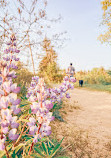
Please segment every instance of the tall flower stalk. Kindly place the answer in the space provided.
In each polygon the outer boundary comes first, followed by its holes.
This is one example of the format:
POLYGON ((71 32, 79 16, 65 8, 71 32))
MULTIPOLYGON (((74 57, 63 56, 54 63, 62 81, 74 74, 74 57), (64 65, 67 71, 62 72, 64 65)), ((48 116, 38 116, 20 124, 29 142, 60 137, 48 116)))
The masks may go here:
MULTIPOLYGON (((33 142, 31 146, 29 152, 29 156, 31 153, 31 152, 33 145, 39 141, 45 136, 49 136, 51 133, 51 127, 49 126, 50 122, 51 121, 55 118, 52 116, 52 112, 48 111, 50 110, 48 103, 49 105, 49 102, 47 102, 47 93, 45 85, 44 80, 43 78, 33 77, 30 89, 30 93, 28 93, 29 99, 30 102, 31 100, 31 107, 30 105, 32 117, 29 118, 29 122, 27 123, 29 127, 29 134, 33 136, 33 142)), ((51 101, 50 104, 52 104, 51 101)))
POLYGON ((74 78, 69 78, 66 76, 62 84, 59 88, 52 88, 47 89, 45 85, 44 80, 43 78, 38 78, 40 77, 36 76, 32 78, 32 81, 30 86, 28 90, 27 96, 29 101, 31 102, 31 107, 30 105, 31 111, 31 115, 34 116, 29 118, 29 122, 27 124, 29 127, 29 134, 33 136, 33 141, 29 151, 29 156, 31 153, 33 145, 39 141, 45 136, 49 136, 51 133, 51 127, 49 126, 50 122, 54 119, 54 116, 52 116, 52 112, 49 111, 53 108, 54 103, 59 102, 61 102, 61 99, 65 96, 68 98, 70 98, 69 93, 65 93, 70 89, 73 89, 74 87, 72 83, 76 81, 74 78))
POLYGON ((19 93, 20 89, 21 88, 16 86, 18 85, 15 83, 13 83, 12 79, 16 77, 15 72, 15 71, 11 69, 16 69, 17 67, 15 63, 15 61, 19 61, 19 57, 18 59, 15 54, 20 52, 19 51, 16 47, 16 39, 14 35, 12 35, 8 44, 7 42, 8 47, 7 48, 4 52, 3 60, 0 61, 0 69, 1 67, 0 74, 1 81, 0 84, 0 128, 0 150, 4 150, 5 149, 7 157, 9 157, 8 152, 6 148, 7 142, 7 138, 13 141, 14 141, 18 138, 19 134, 17 134, 17 129, 19 125, 18 121, 17 123, 18 118, 17 114, 21 111, 19 107, 20 99, 17 98, 17 93, 19 93))

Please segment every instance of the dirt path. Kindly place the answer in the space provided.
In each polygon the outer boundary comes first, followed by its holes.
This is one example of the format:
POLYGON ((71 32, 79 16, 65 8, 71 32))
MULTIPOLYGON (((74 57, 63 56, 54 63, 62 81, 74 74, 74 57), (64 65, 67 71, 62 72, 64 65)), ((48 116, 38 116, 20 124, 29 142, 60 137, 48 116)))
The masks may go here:
MULTIPOLYGON (((66 105, 67 107, 63 110, 67 110, 67 114, 64 117, 67 123, 59 123, 58 129, 57 132, 59 129, 58 136, 60 137, 64 136, 66 139, 65 146, 71 144, 72 144, 71 150, 70 151, 75 154, 71 154, 73 158, 77 157, 79 158, 79 153, 82 152, 81 144, 87 141, 85 137, 84 139, 86 140, 79 140, 81 136, 76 133, 76 131, 81 130, 86 131, 84 132, 88 134, 88 142, 90 142, 91 148, 94 147, 95 151, 92 150, 94 149, 90 149, 92 153, 91 154, 91 158, 97 158, 95 157, 101 158, 101 157, 105 158, 105 154, 109 158, 111 158, 111 142, 110 143, 111 137, 111 94, 104 92, 92 91, 84 89, 77 89, 75 88, 74 90, 70 91, 71 97, 70 101, 67 101, 66 105), (78 154, 78 150, 76 154, 75 153, 76 147, 73 146, 76 144, 72 143, 75 141, 80 141, 79 145, 81 149, 80 150, 78 154), (97 156, 100 154, 102 156, 97 156), (68 105, 70 105, 71 106, 67 106, 68 105)), ((86 153, 88 149, 89 151, 89 147, 88 146, 85 150, 86 153)), ((84 154, 84 158, 89 156, 84 154)), ((87 145, 83 146, 85 149, 87 145)))
MULTIPOLYGON (((105 137, 111 136, 111 94, 105 92, 91 91, 86 90, 82 89, 74 89, 71 93, 71 102, 75 101, 76 103, 77 101, 81 108, 81 110, 77 116, 76 117, 76 124, 82 128, 90 130, 95 136, 102 139, 102 136, 105 140, 105 137)), ((73 120, 73 116, 71 119, 73 120)), ((74 117, 74 121, 75 123, 75 119, 74 117)), ((70 120, 70 117, 69 118, 70 120)))

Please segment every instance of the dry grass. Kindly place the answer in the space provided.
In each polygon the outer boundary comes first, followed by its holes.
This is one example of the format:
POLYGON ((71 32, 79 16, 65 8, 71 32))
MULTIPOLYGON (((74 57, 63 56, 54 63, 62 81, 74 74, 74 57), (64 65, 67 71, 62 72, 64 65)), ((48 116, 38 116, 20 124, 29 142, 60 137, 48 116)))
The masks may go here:
POLYGON ((95 144, 91 142, 94 140, 89 136, 87 131, 83 131, 82 129, 78 129, 76 126, 70 127, 68 127, 67 123, 65 123, 57 121, 52 125, 53 137, 54 137, 59 140, 61 140, 64 136, 64 139, 62 145, 65 151, 66 151, 66 155, 64 156, 68 156, 72 158, 107 158, 111 158, 107 156, 109 156, 109 152, 108 152, 104 154, 104 149, 103 151, 99 150, 98 146, 100 145, 99 142, 100 144, 99 140, 96 140, 95 144))
POLYGON ((71 112, 75 110, 81 110, 81 107, 79 103, 77 102, 79 101, 70 101, 70 100, 65 98, 63 101, 63 110, 68 112, 72 111, 71 112))

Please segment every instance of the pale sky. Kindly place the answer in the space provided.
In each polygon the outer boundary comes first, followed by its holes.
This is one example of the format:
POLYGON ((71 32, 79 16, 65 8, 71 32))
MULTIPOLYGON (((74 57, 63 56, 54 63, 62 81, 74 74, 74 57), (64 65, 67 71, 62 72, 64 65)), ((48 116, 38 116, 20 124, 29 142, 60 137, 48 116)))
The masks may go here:
MULTIPOLYGON (((62 32, 67 31, 65 38, 70 39, 65 42, 63 48, 56 49, 58 56, 58 62, 59 66, 63 69, 65 69, 70 65, 68 64, 73 63, 74 67, 75 67, 76 71, 83 70, 90 70, 95 67, 100 67, 102 66, 107 69, 111 68, 111 45, 105 44, 101 44, 101 42, 97 40, 98 36, 104 31, 104 26, 100 26, 100 25, 102 21, 102 15, 103 13, 101 3, 100 5, 101 0, 48 0, 47 12, 47 17, 51 19, 54 18, 58 17, 60 14, 62 17, 62 19, 60 23, 52 24, 51 22, 52 29, 47 29, 44 33, 50 38, 53 34, 62 32)), ((37 68, 40 60, 39 60, 34 56, 35 61, 34 59, 36 70, 37 68)), ((11 4, 12 15, 13 14, 15 10, 14 9, 15 7, 13 3, 15 1, 11 1, 12 6, 11 4)), ((33 50, 33 56, 35 52, 35 50, 39 53, 39 48, 37 48, 33 50)), ((26 4, 30 4, 30 0, 29 1, 25 0, 26 4)), ((22 56, 20 60, 24 62, 24 56, 22 59, 22 56)), ((41 41, 44 39, 38 39, 41 41)), ((30 70, 32 70, 32 67, 30 67, 30 70)), ((45 20, 45 24, 46 26, 46 22, 45 20)), ((25 53, 23 52, 21 51, 21 53, 25 53)), ((41 49, 40 52, 41 54, 41 49)))
POLYGON ((58 56, 58 62, 61 68, 67 68, 67 67, 71 61, 77 71, 83 69, 81 70, 86 70, 91 69, 94 67, 98 67, 102 66, 106 68, 107 69, 111 67, 111 46, 105 44, 101 44, 97 39, 97 37, 103 32, 104 28, 99 26, 102 21, 102 14, 103 12, 101 8, 100 0, 49 0, 48 2, 47 13, 49 17, 56 17, 60 14, 61 14, 63 18, 62 22, 58 25, 56 26, 55 24, 56 31, 61 32, 66 30, 68 33, 68 37, 70 37, 70 40, 66 41, 65 47, 61 49, 57 50, 58 56))

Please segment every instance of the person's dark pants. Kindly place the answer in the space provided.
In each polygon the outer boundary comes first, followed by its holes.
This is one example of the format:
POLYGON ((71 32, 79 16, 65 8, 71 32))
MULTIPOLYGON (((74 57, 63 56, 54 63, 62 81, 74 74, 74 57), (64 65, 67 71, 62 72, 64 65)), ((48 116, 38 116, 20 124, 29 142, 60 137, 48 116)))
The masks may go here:
POLYGON ((82 88, 83 84, 83 80, 79 80, 79 86, 81 86, 82 88))

